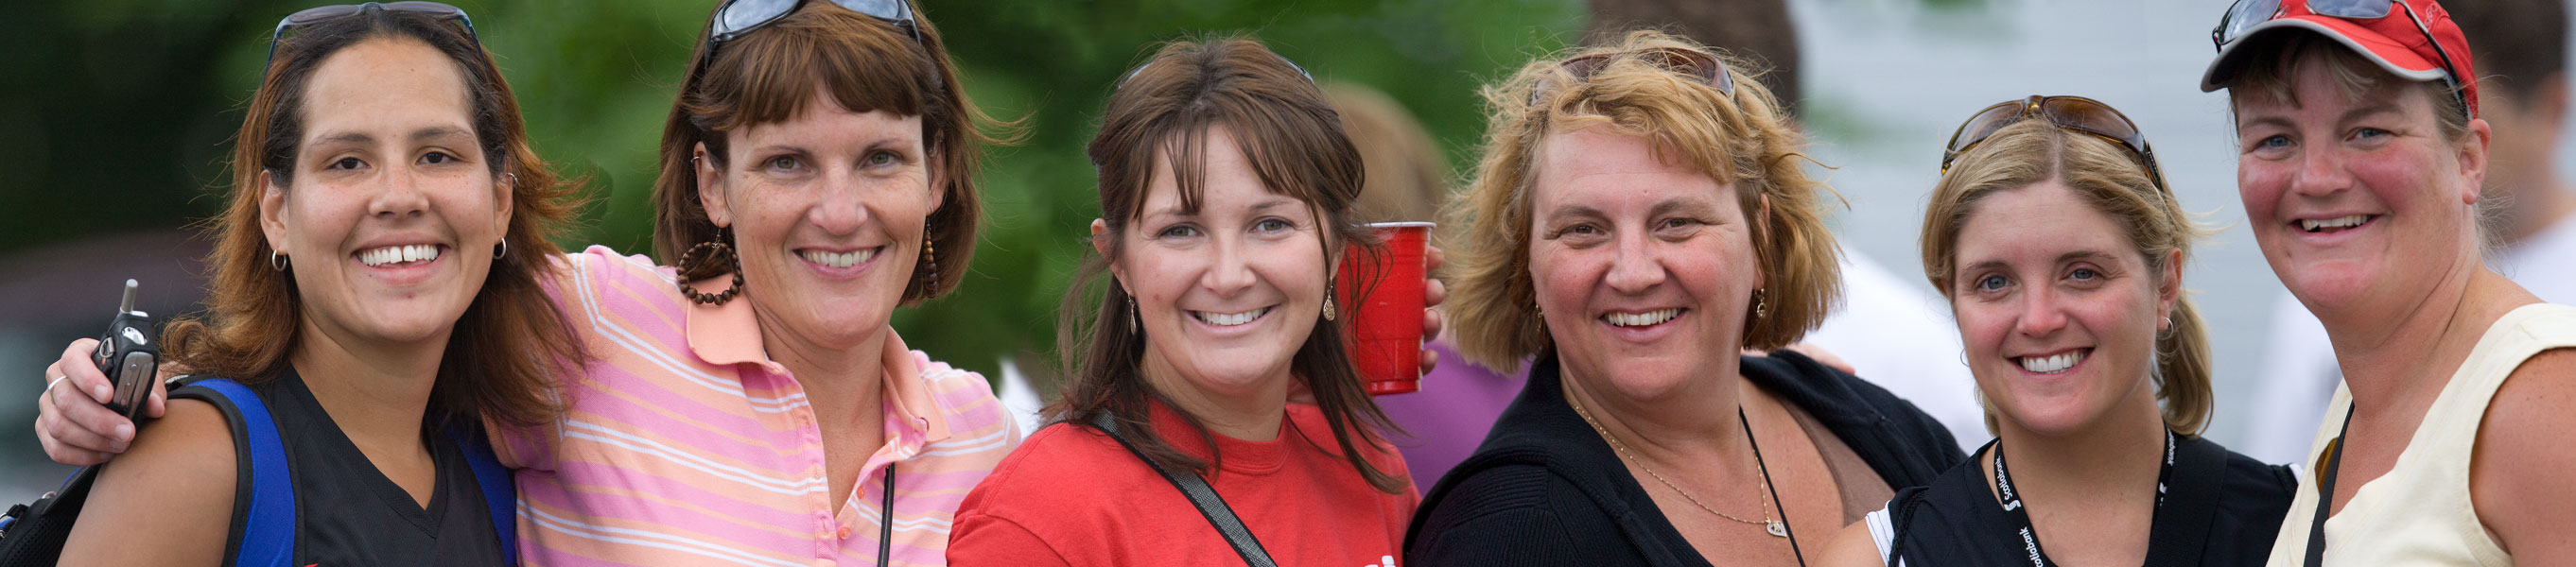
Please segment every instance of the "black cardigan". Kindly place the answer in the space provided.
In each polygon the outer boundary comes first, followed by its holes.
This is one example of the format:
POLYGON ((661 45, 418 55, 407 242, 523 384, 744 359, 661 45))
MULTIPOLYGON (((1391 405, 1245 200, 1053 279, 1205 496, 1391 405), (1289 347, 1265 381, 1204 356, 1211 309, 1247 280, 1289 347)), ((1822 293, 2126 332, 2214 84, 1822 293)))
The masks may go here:
MULTIPOLYGON (((1667 519, 1609 446, 1571 408, 1562 396, 1558 363, 1551 355, 1534 362, 1526 385, 1473 455, 1443 476, 1425 496, 1407 532, 1407 563, 1422 567, 1452 565, 1708 565, 1667 519)), ((1743 357, 1742 374, 1754 384, 1807 412, 1849 447, 1894 489, 1924 485, 1965 458, 1950 433, 1927 414, 1882 388, 1788 350, 1767 357, 1743 357)), ((1830 534, 1798 534, 1806 550, 1820 549, 1830 534)))

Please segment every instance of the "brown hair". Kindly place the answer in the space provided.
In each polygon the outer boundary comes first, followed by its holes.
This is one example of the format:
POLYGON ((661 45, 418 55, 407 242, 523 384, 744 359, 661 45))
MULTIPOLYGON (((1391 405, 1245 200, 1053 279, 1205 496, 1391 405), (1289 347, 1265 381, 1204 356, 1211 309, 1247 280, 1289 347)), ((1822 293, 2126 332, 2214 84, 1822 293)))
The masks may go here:
POLYGON ((2473 54, 2473 68, 2495 74, 2481 79, 2481 90, 2500 86, 2522 97, 2520 104, 2531 104, 2530 96, 2547 81, 2565 79, 2553 78, 2566 70, 2568 24, 2565 0, 2474 0, 2446 3, 2443 7, 2462 32, 2473 54))
MULTIPOLYGON (((1935 186, 1926 209, 1920 248, 1927 280, 1946 298, 1956 297, 1956 250, 1959 234, 1976 213, 1977 204, 1986 197, 2050 180, 2057 180, 2118 225, 2160 284, 2166 272, 2168 254, 2180 252, 2182 262, 2189 262, 2191 241, 2202 233, 2170 192, 2159 189, 2139 160, 2117 143, 2091 135, 2072 133, 2043 120, 2027 120, 2007 126, 1959 156, 1935 186)), ((2176 433, 2194 437, 2205 429, 2213 406, 2209 349, 2203 323, 2188 298, 2177 296, 2170 326, 2157 335, 2155 377, 2166 426, 2176 433)), ((1989 430, 1996 428, 1996 417, 1990 404, 1985 415, 1989 430)))
MULTIPOLYGON (((1322 92, 1291 63, 1251 38, 1219 38, 1202 42, 1180 41, 1166 44, 1112 93, 1100 132, 1087 147, 1097 173, 1108 254, 1088 257, 1060 312, 1059 341, 1067 376, 1060 399, 1044 411, 1051 422, 1078 422, 1093 411, 1108 411, 1140 452, 1160 466, 1205 472, 1215 465, 1174 449, 1149 423, 1148 401, 1159 399, 1181 416, 1213 450, 1212 435, 1198 418, 1176 406, 1143 379, 1139 366, 1147 339, 1126 312, 1133 299, 1106 274, 1110 263, 1124 254, 1121 236, 1140 215, 1158 158, 1170 166, 1184 212, 1199 210, 1209 129, 1227 128, 1268 191, 1307 203, 1324 228, 1327 253, 1337 240, 1350 252, 1376 257, 1373 236, 1354 221, 1351 208, 1363 185, 1363 161, 1322 92), (1086 301, 1103 280, 1110 280, 1097 304, 1086 301)), ((1368 462, 1357 445, 1380 442, 1376 432, 1394 428, 1366 394, 1346 347, 1340 323, 1319 320, 1291 360, 1291 370, 1312 392, 1343 458, 1373 486, 1388 493, 1401 493, 1409 482, 1368 462)))
POLYGON ((1435 218, 1439 205, 1447 196, 1447 164, 1422 124, 1399 102, 1380 91, 1351 83, 1326 86, 1324 94, 1339 114, 1350 139, 1360 153, 1366 170, 1366 184, 1353 208, 1365 222, 1424 221, 1435 218))
MULTIPOLYGON (((678 262, 683 252, 703 242, 730 242, 728 233, 711 222, 699 198, 698 179, 691 159, 694 148, 703 142, 709 158, 723 164, 730 132, 756 125, 788 121, 824 92, 841 107, 853 112, 885 110, 898 115, 922 117, 925 150, 935 161, 943 204, 928 216, 924 242, 940 251, 937 274, 917 265, 902 297, 907 305, 953 291, 968 270, 981 218, 976 176, 981 144, 1003 141, 976 127, 980 124, 1008 128, 981 113, 966 97, 938 32, 917 9, 913 11, 919 38, 893 24, 826 2, 805 2, 796 12, 723 43, 711 60, 708 36, 702 32, 691 67, 666 123, 653 199, 657 208, 654 253, 665 262, 678 262)), ((733 267, 703 262, 679 268, 684 281, 724 274, 733 267)))
POLYGON ((1714 178, 1735 185, 1744 216, 1761 228, 1753 242, 1767 290, 1768 317, 1747 317, 1743 348, 1771 349, 1794 343, 1823 320, 1840 296, 1839 250, 1823 222, 1819 190, 1825 187, 1803 171, 1803 141, 1766 87, 1743 73, 1740 60, 1723 53, 1712 53, 1733 73, 1736 92, 1730 97, 1696 79, 1631 59, 1607 64, 1587 81, 1577 83, 1561 66, 1569 58, 1670 48, 1708 51, 1691 41, 1655 31, 1635 31, 1613 44, 1594 46, 1529 63, 1507 81, 1483 89, 1492 115, 1478 172, 1452 214, 1451 293, 1444 304, 1461 351, 1470 361, 1504 370, 1551 346, 1536 310, 1529 263, 1529 239, 1538 148, 1548 134, 1607 124, 1624 133, 1651 137, 1658 148, 1668 148, 1714 178))
POLYGON ((574 183, 560 182, 529 146, 517 103, 487 53, 458 27, 426 16, 378 10, 315 24, 281 41, 234 141, 231 200, 224 213, 202 223, 216 244, 205 260, 212 272, 206 316, 175 319, 164 332, 168 355, 190 371, 252 382, 270 380, 286 368, 288 355, 299 342, 299 296, 289 272, 270 267, 271 249, 259 227, 262 171, 290 193, 302 134, 306 86, 322 62, 345 48, 375 39, 421 41, 454 61, 466 87, 474 132, 496 179, 514 175, 511 221, 503 238, 509 253, 494 260, 482 288, 454 326, 441 360, 430 400, 432 412, 458 418, 495 418, 528 425, 552 419, 561 410, 545 392, 558 363, 582 364, 587 358, 560 310, 539 283, 552 276, 560 250, 552 241, 579 202, 574 183))
POLYGON ((1750 73, 1773 93, 1784 109, 1793 108, 1801 101, 1800 72, 1802 54, 1798 42, 1798 34, 1786 0, 1735 0, 1700 2, 1661 0, 1589 0, 1592 21, 1587 27, 1587 36, 1594 41, 1614 41, 1627 31, 1649 26, 1734 54, 1739 58, 1768 65, 1768 69, 1750 73))
POLYGON ((2298 104, 2293 82, 2296 64, 2312 54, 2320 57, 2339 90, 2348 100, 2358 100, 2390 81, 2413 87, 2431 103, 2436 123, 2446 141, 2457 142, 2468 134, 2469 111, 2444 81, 2407 81, 2397 77, 2341 43, 2312 32, 2260 34, 2243 40, 2254 43, 2237 47, 2253 55, 2241 62, 2227 82, 2231 112, 2235 111, 2243 97, 2255 97, 2275 103, 2298 104))

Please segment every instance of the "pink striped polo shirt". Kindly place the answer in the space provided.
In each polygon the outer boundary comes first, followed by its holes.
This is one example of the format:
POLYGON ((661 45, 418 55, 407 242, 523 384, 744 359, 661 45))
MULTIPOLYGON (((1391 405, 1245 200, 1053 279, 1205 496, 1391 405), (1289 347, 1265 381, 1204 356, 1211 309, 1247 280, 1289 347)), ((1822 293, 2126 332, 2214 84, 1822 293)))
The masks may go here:
POLYGON ((556 422, 533 428, 495 428, 496 448, 503 463, 516 469, 522 556, 529 565, 874 565, 878 556, 886 467, 895 465, 890 565, 943 565, 952 517, 962 500, 1019 441, 1020 434, 981 376, 931 360, 890 335, 884 350, 884 445, 866 460, 848 502, 830 502, 821 434, 805 393, 787 369, 766 357, 748 301, 705 307, 677 294, 674 271, 641 256, 622 256, 603 246, 564 256, 561 275, 547 285, 593 358, 585 372, 571 372, 556 386, 568 413, 556 422))

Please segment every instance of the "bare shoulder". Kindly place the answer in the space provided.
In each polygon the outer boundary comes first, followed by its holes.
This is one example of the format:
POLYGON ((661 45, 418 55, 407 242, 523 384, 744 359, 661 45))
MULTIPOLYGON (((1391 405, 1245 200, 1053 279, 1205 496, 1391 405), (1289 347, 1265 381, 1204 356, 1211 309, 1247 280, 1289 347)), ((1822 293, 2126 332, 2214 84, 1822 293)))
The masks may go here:
POLYGON ((166 415, 143 425, 130 450, 102 469, 61 557, 63 564, 98 565, 220 565, 230 532, 236 475, 236 456, 227 418, 214 405, 198 400, 178 399, 169 401, 166 415))
POLYGON ((2547 350, 2526 360, 2500 386, 2481 421, 2473 451, 2470 485, 2473 504, 2481 521, 2517 561, 2533 564, 2561 564, 2576 560, 2576 543, 2562 536, 2576 530, 2576 510, 2563 505, 2576 499, 2576 483, 2567 482, 2566 470, 2576 470, 2576 445, 2566 444, 2566 434, 2576 430, 2576 347, 2547 350))
POLYGON ((1876 542, 1871 534, 1866 520, 1845 527, 1835 533, 1826 543, 1815 565, 1830 567, 1872 567, 1885 565, 1876 542))

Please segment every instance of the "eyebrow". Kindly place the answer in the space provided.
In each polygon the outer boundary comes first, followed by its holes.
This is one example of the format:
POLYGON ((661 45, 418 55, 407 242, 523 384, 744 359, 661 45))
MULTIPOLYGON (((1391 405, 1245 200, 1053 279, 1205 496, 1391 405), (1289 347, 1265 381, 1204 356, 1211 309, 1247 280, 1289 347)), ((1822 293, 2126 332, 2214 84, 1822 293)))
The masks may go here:
POLYGON ((452 138, 463 138, 470 139, 474 137, 471 131, 465 128, 452 126, 440 126, 417 130, 410 134, 408 138, 415 143, 421 142, 441 140, 452 138))
MULTIPOLYGON (((421 143, 459 138, 472 139, 472 131, 465 128, 453 126, 436 126, 413 131, 405 138, 414 143, 421 143)), ((377 141, 373 135, 364 132, 348 131, 331 133, 318 137, 315 141, 316 145, 327 143, 331 144, 364 146, 373 144, 377 141)))
MULTIPOLYGON (((2055 258, 2055 264, 2060 265, 2080 260, 2089 260, 2107 264, 2117 259, 2116 255, 2098 250, 2076 250, 2061 254, 2055 258)), ((2009 263, 1998 260, 1985 260, 1966 264, 1954 272, 1961 275, 1992 270, 2005 270, 2010 267, 2009 263)))
POLYGON ((2399 108, 2395 104, 2384 101, 2380 101, 2349 110, 2339 117, 2339 123, 2348 123, 2366 117, 2379 114, 2399 113, 2399 108))

